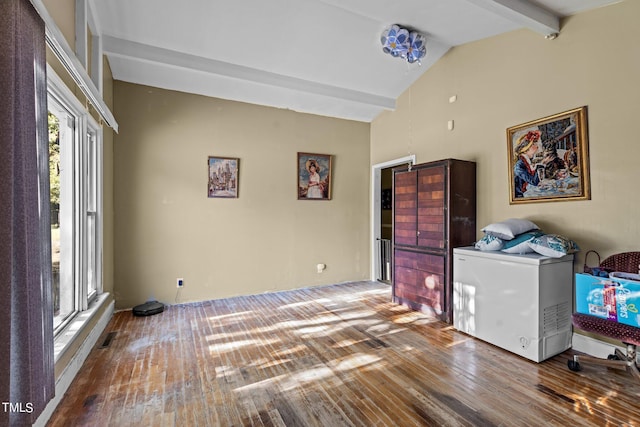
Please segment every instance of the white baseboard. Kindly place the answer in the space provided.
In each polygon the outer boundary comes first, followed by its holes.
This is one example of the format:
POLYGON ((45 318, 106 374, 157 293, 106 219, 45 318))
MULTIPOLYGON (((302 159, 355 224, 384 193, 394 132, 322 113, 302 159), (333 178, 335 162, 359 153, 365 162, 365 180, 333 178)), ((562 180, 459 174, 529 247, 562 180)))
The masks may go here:
POLYGON ((96 324, 60 376, 56 381, 54 398, 50 401, 33 425, 39 427, 44 427, 57 407, 91 351, 106 328, 114 313, 114 309, 115 303, 112 301, 102 315, 96 324))

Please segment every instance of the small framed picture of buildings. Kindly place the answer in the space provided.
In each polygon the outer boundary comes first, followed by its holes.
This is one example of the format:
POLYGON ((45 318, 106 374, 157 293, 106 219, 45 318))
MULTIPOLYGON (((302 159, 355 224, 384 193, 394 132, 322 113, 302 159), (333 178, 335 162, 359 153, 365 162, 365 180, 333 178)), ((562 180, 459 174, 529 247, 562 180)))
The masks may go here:
POLYGON ((210 156, 208 159, 208 198, 238 198, 239 176, 239 158, 215 157, 210 156))

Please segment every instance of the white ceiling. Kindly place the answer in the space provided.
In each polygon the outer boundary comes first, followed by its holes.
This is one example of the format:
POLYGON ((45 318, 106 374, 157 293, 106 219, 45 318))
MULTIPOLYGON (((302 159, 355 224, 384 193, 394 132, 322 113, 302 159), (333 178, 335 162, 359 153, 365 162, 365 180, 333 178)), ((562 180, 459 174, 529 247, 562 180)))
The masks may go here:
POLYGON ((102 38, 104 51, 109 60, 114 79, 174 90, 334 117, 370 122, 383 110, 395 108, 396 98, 452 47, 521 28, 527 28, 543 36, 561 31, 559 18, 620 1, 616 0, 266 0, 92 0, 92 17, 102 38), (393 23, 420 31, 427 36, 427 53, 421 64, 411 64, 383 53, 380 38, 382 31, 393 23))

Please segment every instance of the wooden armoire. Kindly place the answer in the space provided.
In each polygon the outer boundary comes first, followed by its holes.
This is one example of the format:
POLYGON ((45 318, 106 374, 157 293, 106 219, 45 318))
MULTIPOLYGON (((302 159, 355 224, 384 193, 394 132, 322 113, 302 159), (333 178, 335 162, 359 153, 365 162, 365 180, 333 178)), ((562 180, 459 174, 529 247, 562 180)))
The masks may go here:
POLYGON ((394 302, 430 314, 448 323, 452 323, 452 311, 453 291, 452 274, 453 248, 472 245, 476 237, 476 162, 447 159, 422 164, 395 168, 393 172, 393 277, 392 296, 394 302))

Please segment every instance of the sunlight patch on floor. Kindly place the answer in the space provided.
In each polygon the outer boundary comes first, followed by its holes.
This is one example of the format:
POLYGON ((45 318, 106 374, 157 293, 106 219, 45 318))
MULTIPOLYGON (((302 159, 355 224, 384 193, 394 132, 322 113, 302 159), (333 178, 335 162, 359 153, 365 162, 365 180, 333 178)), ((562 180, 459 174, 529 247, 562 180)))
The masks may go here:
POLYGON ((307 348, 305 345, 301 344, 294 347, 270 353, 270 354, 274 354, 275 357, 282 357, 291 355, 295 355, 305 351, 307 348))
POLYGON ((224 365, 220 366, 215 367, 215 373, 216 377, 220 377, 227 378, 231 377, 235 375, 240 375, 239 371, 236 367, 224 365))
POLYGON ((616 400, 618 396, 618 392, 611 390, 606 394, 602 396, 596 401, 598 405, 604 406, 606 407, 611 406, 609 402, 613 400, 614 401, 616 400))
POLYGON ((459 345, 468 343, 468 342, 474 338, 470 337, 464 336, 466 337, 462 337, 459 339, 455 339, 450 343, 446 345, 447 348, 451 348, 459 345))
POLYGON ((244 317, 246 315, 250 315, 255 316, 254 312, 252 311, 246 311, 242 312, 236 312, 228 314, 212 316, 208 317, 208 320, 213 321, 219 321, 225 319, 240 317, 244 317))
MULTIPOLYGON (((314 384, 318 381, 336 376, 336 372, 347 372, 360 369, 367 367, 373 369, 382 369, 380 357, 362 353, 352 355, 332 361, 327 364, 318 364, 312 367, 290 374, 285 374, 270 378, 234 389, 238 393, 254 391, 258 389, 273 390, 277 385, 283 391, 288 391, 314 384)), ((234 374, 239 374, 237 369, 222 369, 221 373, 228 377, 234 374)))
POLYGON ((244 347, 262 345, 262 346, 277 343, 281 340, 274 339, 270 340, 263 340, 241 340, 214 344, 210 344, 208 348, 211 353, 225 352, 239 349, 244 347))
POLYGON ((325 333, 329 330, 329 326, 323 325, 318 326, 313 326, 298 328, 294 333, 303 337, 308 337, 321 336, 328 335, 325 333))
POLYGON ((347 371, 362 368, 366 366, 371 366, 376 364, 383 360, 382 358, 374 355, 361 353, 355 353, 357 354, 350 355, 331 362, 329 364, 332 368, 338 371, 347 371))
POLYGON ((314 301, 300 301, 300 302, 285 304, 279 306, 277 310, 283 310, 291 308, 298 308, 306 306, 314 303, 314 301))
POLYGON ((379 338, 382 338, 393 335, 399 333, 408 331, 408 329, 403 327, 399 327, 397 328, 391 329, 384 333, 377 334, 375 335, 379 338))
POLYGON ((390 288, 385 288, 381 289, 374 289, 361 291, 357 292, 357 295, 364 295, 362 296, 371 295, 378 295, 389 294, 390 292, 390 288))
POLYGON ((281 359, 275 358, 261 358, 254 361, 247 366, 255 367, 261 369, 265 369, 270 368, 277 367, 281 365, 292 363, 294 361, 293 358, 285 358, 281 359))
POLYGON ((422 314, 418 312, 407 312, 393 317, 393 322, 397 324, 404 324, 408 323, 425 322, 422 324, 431 323, 437 321, 437 319, 429 318, 422 314))
POLYGON ((392 302, 388 302, 383 305, 383 307, 384 307, 390 311, 395 312, 408 312, 410 311, 406 306, 398 304, 392 302))
POLYGON ((378 313, 372 310, 363 310, 357 311, 349 310, 342 313, 340 314, 340 318, 344 320, 365 318, 374 316, 378 313))
POLYGON ((328 323, 335 323, 341 319, 337 319, 335 315, 330 314, 328 315, 323 315, 315 316, 311 319, 291 320, 280 322, 275 324, 275 327, 280 328, 292 328, 303 327, 307 326, 328 323))
POLYGON ((364 340, 362 340, 345 339, 337 342, 331 347, 334 348, 346 348, 356 344, 363 341, 364 340))
POLYGON ((366 329, 366 332, 379 338, 383 338, 383 337, 392 335, 398 333, 407 331, 408 329, 404 327, 383 323, 371 326, 366 329))
POLYGON ((270 378, 260 381, 235 388, 233 391, 238 392, 236 393, 250 392, 254 391, 258 389, 269 390, 273 390, 277 383, 284 379, 288 376, 284 374, 274 377, 270 378))
MULTIPOLYGON (((246 335, 247 334, 243 331, 239 331, 237 332, 225 332, 207 335, 205 338, 207 342, 218 341, 222 340, 225 341, 229 341, 230 339, 234 339, 237 337, 245 337, 246 335)), ((218 329, 217 326, 216 329, 218 329)))
POLYGON ((331 369, 324 365, 316 365, 316 366, 296 373, 285 376, 280 382, 281 387, 284 391, 288 391, 300 387, 328 378, 334 375, 331 369))
POLYGON ((376 321, 375 324, 371 324, 366 330, 371 333, 383 333, 388 331, 391 329, 391 325, 388 324, 381 321, 376 321))
POLYGON ((592 415, 594 414, 594 410, 591 406, 589 400, 583 397, 576 395, 571 397, 574 398, 575 402, 573 406, 574 408, 574 412, 582 412, 583 410, 592 415))

